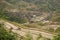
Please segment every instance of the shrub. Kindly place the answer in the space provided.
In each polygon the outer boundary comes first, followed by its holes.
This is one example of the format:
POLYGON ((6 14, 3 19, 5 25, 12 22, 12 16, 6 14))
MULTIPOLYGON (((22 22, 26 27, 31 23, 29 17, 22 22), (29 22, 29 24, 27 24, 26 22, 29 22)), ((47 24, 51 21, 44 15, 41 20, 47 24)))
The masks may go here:
POLYGON ((11 33, 4 29, 3 24, 0 24, 0 40, 16 40, 17 38, 15 34, 11 33))

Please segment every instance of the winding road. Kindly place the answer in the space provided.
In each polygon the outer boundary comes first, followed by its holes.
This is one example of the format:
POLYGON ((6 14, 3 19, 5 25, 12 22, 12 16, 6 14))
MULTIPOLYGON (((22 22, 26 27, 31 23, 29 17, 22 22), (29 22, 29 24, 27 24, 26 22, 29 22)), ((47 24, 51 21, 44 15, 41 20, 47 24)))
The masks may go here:
POLYGON ((16 33, 23 36, 28 32, 30 32, 33 36, 34 40, 36 39, 34 38, 38 37, 36 36, 40 34, 44 37, 48 38, 53 39, 53 37, 54 35, 50 33, 45 32, 36 30, 32 28, 27 29, 29 28, 20 28, 19 30, 18 26, 15 25, 8 22, 5 22, 5 28, 7 29, 11 29, 12 27, 12 32, 16 33))

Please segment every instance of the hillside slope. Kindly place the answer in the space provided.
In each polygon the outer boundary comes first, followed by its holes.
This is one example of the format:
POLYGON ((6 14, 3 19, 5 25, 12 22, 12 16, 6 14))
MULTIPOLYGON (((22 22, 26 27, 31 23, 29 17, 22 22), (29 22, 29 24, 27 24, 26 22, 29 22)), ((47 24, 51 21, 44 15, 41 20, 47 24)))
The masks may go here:
POLYGON ((28 21, 32 18, 33 18, 34 15, 36 15, 36 17, 41 16, 42 14, 42 18, 45 14, 46 15, 48 16, 43 20, 49 20, 53 21, 60 22, 59 19, 60 21, 60 15, 59 17, 60 13, 60 0, 2 0, 2 2, 0 2, 1 5, 0 6, 1 13, 3 11, 7 12, 7 13, 3 15, 8 16, 6 18, 10 20, 13 20, 14 22, 14 20, 19 22, 23 20, 25 23, 28 19, 28 21), (12 15, 13 15, 13 16, 12 17, 12 15))

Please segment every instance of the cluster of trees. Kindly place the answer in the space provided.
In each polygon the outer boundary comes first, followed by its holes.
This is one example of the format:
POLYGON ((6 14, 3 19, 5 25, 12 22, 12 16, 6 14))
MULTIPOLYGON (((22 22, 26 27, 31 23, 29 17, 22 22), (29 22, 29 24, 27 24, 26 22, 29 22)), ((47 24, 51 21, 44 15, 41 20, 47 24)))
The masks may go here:
POLYGON ((24 23, 28 22, 28 19, 26 17, 19 13, 15 13, 11 12, 3 11, 5 9, 1 8, 0 9, 0 18, 7 19, 7 20, 14 21, 20 23, 24 23))
POLYGON ((24 17, 22 17, 24 16, 19 13, 10 13, 12 14, 8 13, 4 15, 8 16, 5 18, 11 21, 14 21, 20 23, 24 23, 28 22, 28 19, 24 17))

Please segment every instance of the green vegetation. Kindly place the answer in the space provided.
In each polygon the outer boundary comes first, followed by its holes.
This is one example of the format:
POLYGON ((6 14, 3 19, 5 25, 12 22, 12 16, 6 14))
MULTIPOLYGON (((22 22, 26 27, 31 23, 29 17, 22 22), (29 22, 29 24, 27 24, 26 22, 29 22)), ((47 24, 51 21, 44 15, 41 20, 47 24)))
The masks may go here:
POLYGON ((42 36, 40 33, 37 38, 37 40, 41 40, 39 39, 43 37, 42 36))
POLYGON ((47 31, 52 32, 54 32, 54 29, 50 28, 48 29, 47 30, 47 31))
POLYGON ((60 40, 60 35, 59 34, 53 37, 55 38, 52 40, 60 40))
POLYGON ((28 19, 26 18, 22 18, 13 14, 7 13, 3 11, 4 12, 0 12, 0 18, 5 19, 16 22, 20 23, 24 23, 28 22, 28 19))
POLYGON ((56 22, 60 22, 60 13, 54 13, 51 19, 52 21, 56 22))
POLYGON ((38 23, 40 26, 45 26, 47 24, 45 23, 42 22, 38 23))
POLYGON ((0 40, 16 40, 17 38, 15 34, 11 33, 4 29, 4 25, 3 27, 4 24, 0 24, 0 40))
POLYGON ((30 33, 30 32, 25 35, 26 36, 25 40, 33 40, 33 37, 30 33))
POLYGON ((58 27, 55 32, 60 33, 60 27, 58 27))

